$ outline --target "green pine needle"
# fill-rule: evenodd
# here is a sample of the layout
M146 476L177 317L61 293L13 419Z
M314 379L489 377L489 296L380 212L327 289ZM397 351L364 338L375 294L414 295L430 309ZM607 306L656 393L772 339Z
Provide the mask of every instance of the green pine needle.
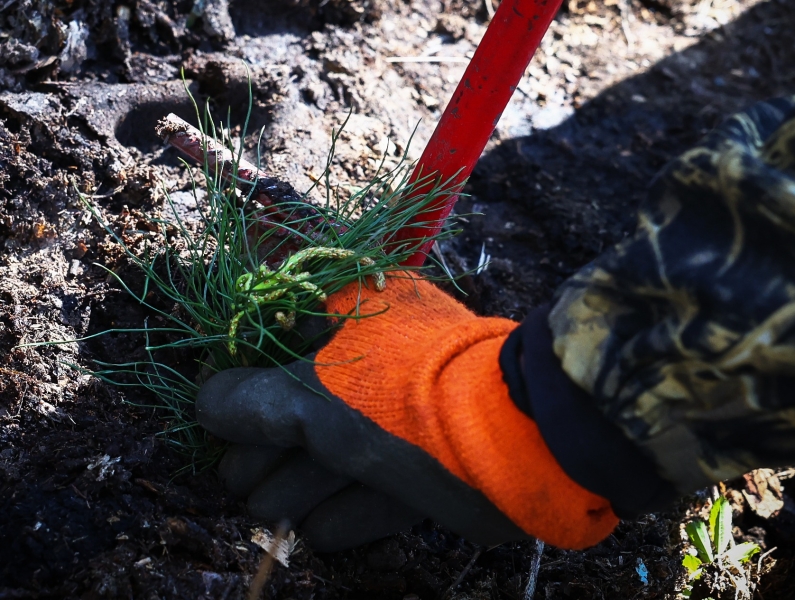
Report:
M150 321L124 332L145 334L147 360L120 364L96 363L100 368L91 374L104 381L129 388L148 390L157 400L154 405L165 410L168 427L163 435L194 458L193 464L215 460L220 449L208 443L208 437L195 421L193 404L201 382L215 372L240 366L277 367L305 358L314 340L302 335L300 324L309 317L327 316L314 288L329 296L352 282L373 287L373 276L405 269L399 265L416 251L425 240L410 240L395 250L386 242L409 222L422 228L424 215L445 196L460 192L461 186L425 178L409 186L408 181L412 166L405 152L395 169L385 169L383 160L375 177L344 200L335 195L328 178L341 129L332 133L332 144L323 175L326 193L325 204L317 207L312 223L322 223L313 231L306 217L305 202L283 208L296 216L256 235L258 202L236 190L238 153L233 175L227 179L205 164L202 171L207 192L198 229L182 221L171 198L167 195L167 216L155 220L159 232L135 232L145 236L145 251L134 251L84 196L83 202L145 278L140 291L114 272L106 269L116 282L151 314ZM242 276L257 273L260 266L290 238L302 240L302 247L345 249L331 258L310 258L300 267L311 287L286 277L268 289L284 288L271 302L251 303L235 286ZM190 352L198 377L183 373L160 361L167 351ZM194 101L201 131L214 137L217 132L208 109L201 112ZM295 315L296 326L288 330L278 323L277 313ZM428 185L432 188L419 200L407 205L400 201ZM457 233L447 227L436 238L447 238ZM237 314L238 320L230 338L230 324ZM78 340L118 332L118 328ZM342 318L361 318L357 312ZM231 148L229 138L222 141ZM217 131L228 132L222 125Z

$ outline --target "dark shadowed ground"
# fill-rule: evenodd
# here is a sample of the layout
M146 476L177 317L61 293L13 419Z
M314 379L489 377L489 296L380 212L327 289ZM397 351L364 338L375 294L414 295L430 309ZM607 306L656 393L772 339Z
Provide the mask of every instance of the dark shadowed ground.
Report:
M384 154L393 162L421 120L411 152L417 157L464 67L446 58L467 58L485 29L489 15L482 1L312 0L296 4L289 0L208 2L206 12L188 27L192 2L80 0L52 4L35 0L0 2L0 475L0 598L243 598L263 553L250 539L256 526L239 502L224 495L212 470L174 475L191 462L158 435L168 426L147 396L110 387L67 366L93 367L95 360L128 360L143 353L143 340L125 333L58 347L19 348L19 344L77 337L115 327L138 327L146 316L95 263L135 279L120 250L80 204L76 190L91 195L106 219L120 229L145 230L164 207L161 181L190 217L195 211L188 172L153 133L156 120L171 110L189 119L193 113L178 73L183 68L191 90L222 114L231 106L233 125L241 125L248 96L243 59L251 65L254 104L252 130L266 127L259 150L268 169L303 190L321 172L334 128L352 111L333 169L334 184L361 185ZM467 215L463 234L442 249L449 266L458 273L475 268L482 252L492 257L487 270L461 279L467 303L479 312L521 318L530 308L548 299L559 282L634 228L634 211L656 171L729 114L763 98L795 91L795 1L570 0L556 20L474 174L457 212ZM521 543L481 549L428 521L401 535L354 551L316 556L299 539L288 568L278 566L266 588L271 598L522 599L529 568L529 547ZM584 552L544 551L535 598L548 599L675 598L682 582L683 521L704 507L707 496L686 499L671 511L623 524L604 543ZM758 541L769 554L754 575L757 599L792 599L795 586L795 471L731 482L725 490L735 510L735 537ZM404 63L399 58L420 55L442 57L435 63ZM257 134L241 140L251 157L256 156ZM732 586L712 593L714 598L736 598ZM637 574L639 560L649 570L646 585Z

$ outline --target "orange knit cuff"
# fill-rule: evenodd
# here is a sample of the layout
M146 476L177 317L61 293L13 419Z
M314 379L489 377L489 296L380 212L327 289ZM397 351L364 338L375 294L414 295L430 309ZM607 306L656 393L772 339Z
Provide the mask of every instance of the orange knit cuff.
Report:
M478 317L430 283L412 276L400 279L390 277L386 291L379 293L353 285L330 297L327 310L348 315L361 299L360 311L367 315L387 309L382 315L347 321L333 339L318 355L317 377L332 393L394 435L426 451L454 475L483 494L524 531L553 545L570 548L588 547L606 537L618 522L607 500L582 488L565 474L550 453L533 420L519 410L509 396L498 362L499 352L509 333L519 324L505 319Z

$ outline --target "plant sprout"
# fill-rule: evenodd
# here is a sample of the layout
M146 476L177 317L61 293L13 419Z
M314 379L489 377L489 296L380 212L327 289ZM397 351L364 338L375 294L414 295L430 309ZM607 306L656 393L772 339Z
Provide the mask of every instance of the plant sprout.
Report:
M706 565L715 565L723 570L727 565L734 567L738 572L742 572L741 564L746 562L761 550L759 545L753 542L749 542L733 545L732 524L732 509L727 499L721 496L714 502L709 514L708 522L699 519L689 522L685 528L689 539L695 548L696 554L686 554L682 562L688 573L688 583L682 591L682 596L690 599L693 589L692 582L700 579Z

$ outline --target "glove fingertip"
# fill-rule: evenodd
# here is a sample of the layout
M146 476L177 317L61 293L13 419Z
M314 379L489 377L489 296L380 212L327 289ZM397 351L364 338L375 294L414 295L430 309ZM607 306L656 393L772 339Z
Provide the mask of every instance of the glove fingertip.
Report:
M370 488L357 484L349 487L318 506L301 524L301 529L312 547L318 552L335 552L359 546L408 529L423 519L424 515L399 501Z
M204 428L214 434L224 437L223 430L225 429L232 412L229 399L240 384L263 370L255 368L235 368L219 372L212 376L199 390L195 404L195 411L197 422Z
M243 498L249 495L262 481L269 473L290 456L292 450L274 446L240 445L232 445L226 452L218 466L219 477L228 491L236 497Z

